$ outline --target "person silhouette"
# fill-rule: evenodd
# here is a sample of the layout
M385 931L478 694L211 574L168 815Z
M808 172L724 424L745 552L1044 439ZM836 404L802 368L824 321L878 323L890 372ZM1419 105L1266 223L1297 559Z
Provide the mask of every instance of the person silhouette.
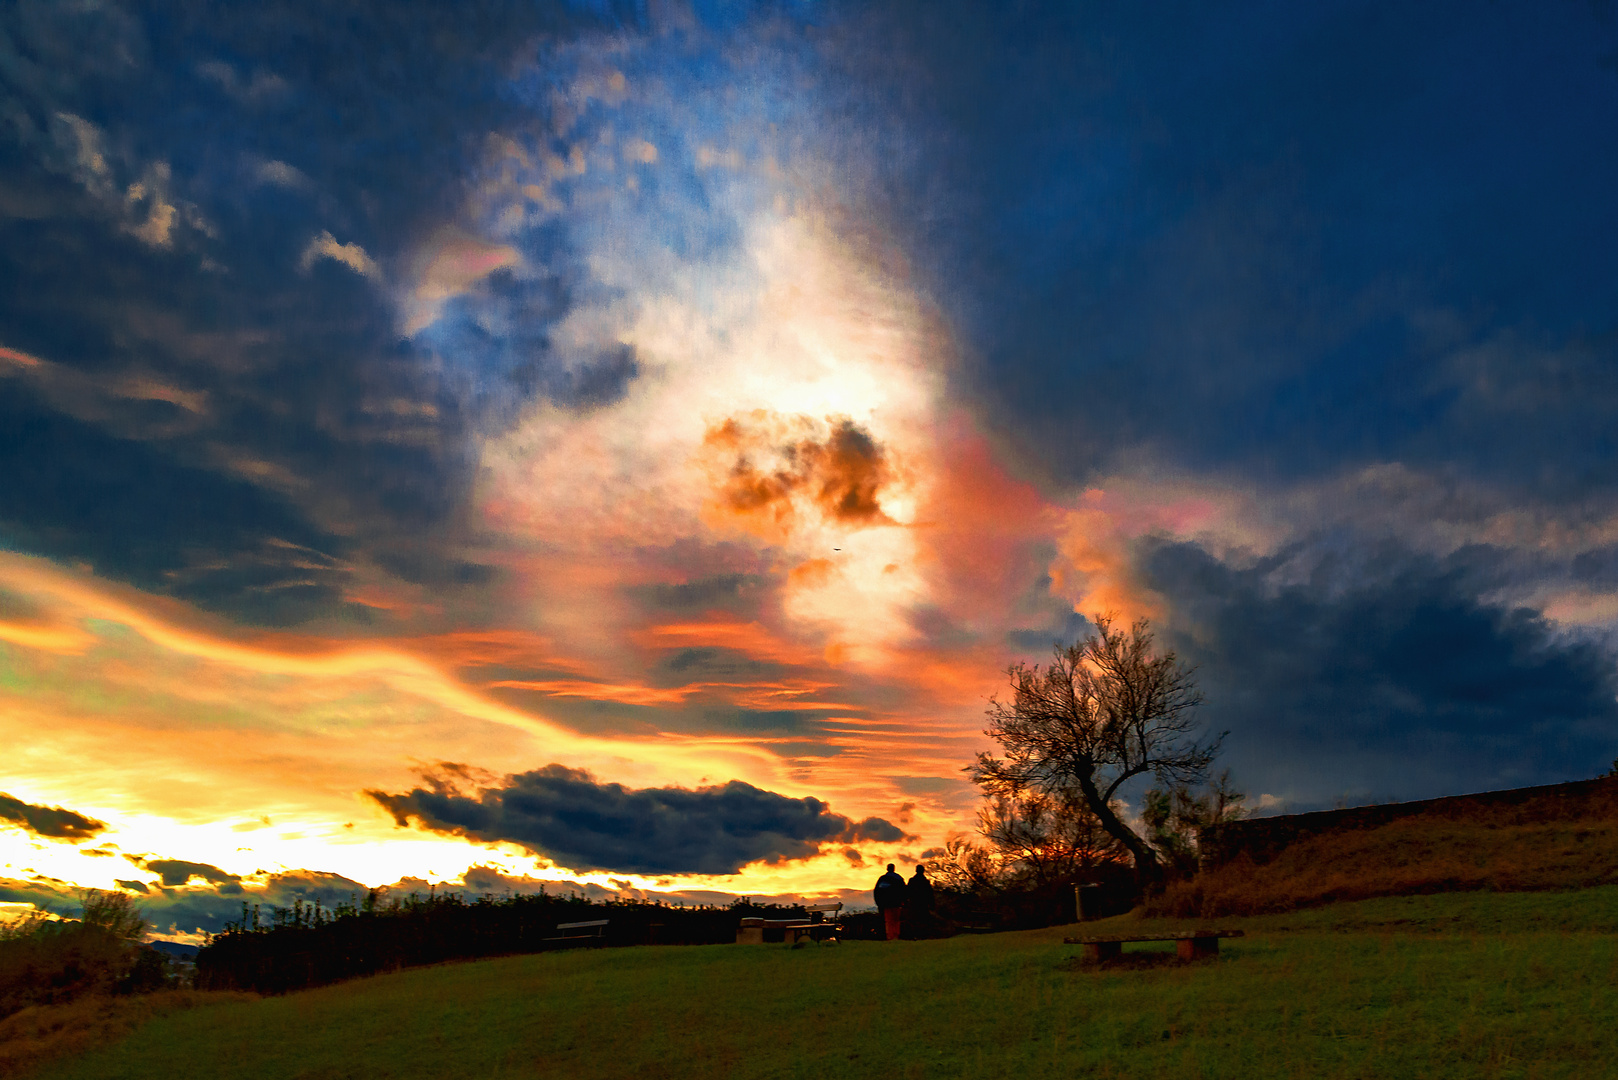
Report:
M883 914L886 940L892 941L900 937L901 917L906 895L906 886L904 878L895 871L895 864L888 863L887 872L878 879L873 894L876 905Z
M906 899L903 911L903 919L911 936L919 938L928 936L930 932L934 899L934 889L925 873L925 866L919 863L906 888Z

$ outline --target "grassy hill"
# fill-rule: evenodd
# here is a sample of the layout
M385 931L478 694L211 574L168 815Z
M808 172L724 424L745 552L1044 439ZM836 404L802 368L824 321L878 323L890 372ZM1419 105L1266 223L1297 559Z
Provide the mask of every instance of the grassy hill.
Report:
M1216 960L1180 966L1167 953L1103 969L1081 966L1061 939L1075 927L927 942L863 943L794 950L779 946L654 947L525 956L412 970L281 997L207 1004L151 1018L125 1039L39 1072L50 1080L201 1076L222 1078L544 1077L1001 1077L1028 1073L1106 1077L1583 1077L1614 1074L1618 1054L1618 886L1557 893L1477 893L1389 898L1221 922L1248 931ZM1126 916L1086 926L1085 932L1133 932L1191 924Z
M1594 793L1577 799L1557 799L1558 789L1531 789L1550 793L1511 804L1490 804L1479 797L1436 800L1421 812L1371 827L1338 828L1298 838L1256 864L1245 856L1169 887L1163 895L1147 902L1152 915L1211 918L1285 911L1313 905L1374 897L1471 890L1520 891L1576 889L1618 883L1618 784L1605 780L1566 788L1594 787Z

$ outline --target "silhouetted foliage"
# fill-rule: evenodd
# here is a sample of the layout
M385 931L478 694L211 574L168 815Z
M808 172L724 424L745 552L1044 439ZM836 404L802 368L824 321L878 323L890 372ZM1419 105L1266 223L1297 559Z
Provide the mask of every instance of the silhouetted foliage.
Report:
M1004 757L983 753L969 769L973 780L990 796L1026 802L1033 795L1069 803L1081 800L1106 831L1130 853L1142 879L1160 881L1164 871L1155 849L1123 820L1114 805L1121 786L1137 776L1153 774L1161 785L1200 785L1217 753L1222 735L1206 743L1197 741L1195 710L1202 700L1189 670L1177 662L1174 652L1155 654L1149 622L1140 619L1126 632L1114 629L1110 617L1092 616L1098 632L1056 653L1048 669L1018 663L1007 670L1013 694L1009 704L991 697L987 734L999 743Z
M1073 920L1075 913L1075 886L1127 874L1127 854L1080 798L1071 792L1052 795L1028 789L1012 796L985 785L985 804L978 813L978 840L961 835L949 837L942 856L928 864L940 892L939 911L947 926L1001 929L1049 925Z
M198 953L196 983L200 989L236 989L280 993L417 965L571 947L577 943L555 941L558 923L608 919L602 945L734 943L740 917L806 917L803 908L756 904L740 899L727 906L677 906L634 899L591 901L576 893L468 897L454 892L386 898L374 890L364 898L333 908L299 902L291 907L266 911L244 902L242 918L209 941Z
M1153 787L1144 794L1141 816L1150 840L1174 878L1184 878L1195 874L1199 866L1198 837L1202 829L1246 818L1245 794L1235 789L1230 781L1229 770L1224 770L1207 789L1198 792L1184 784L1165 789Z
M142 910L123 893L87 890L81 894L82 912L80 920L56 920L38 912L0 927L0 1018L29 1006L65 1002L90 993L139 993L172 987L176 980L164 955L139 943L147 928Z

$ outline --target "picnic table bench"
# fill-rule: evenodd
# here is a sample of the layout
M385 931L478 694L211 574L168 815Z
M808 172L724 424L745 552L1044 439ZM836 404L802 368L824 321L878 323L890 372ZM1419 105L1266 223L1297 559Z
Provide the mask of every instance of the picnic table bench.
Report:
M844 906L840 901L806 906L807 921L795 923L785 928L785 938L795 944L806 938L817 943L826 942L837 943L844 929L836 920L836 916ZM830 922L825 919L828 915L832 917Z
M1199 929L1152 935L1130 935L1074 937L1064 938L1064 943L1084 945L1086 960L1102 961L1120 957L1123 943L1166 941L1177 941L1177 954L1181 960L1190 960L1217 955L1219 938L1243 937L1244 930Z
M807 918L769 919L755 917L743 918L740 922L737 937L738 944L761 944L767 942L780 941L796 945L805 941L837 943L844 932L834 916L844 905L840 902L805 906ZM830 922L825 918L828 914L833 916Z
M610 920L602 919L556 924L557 936L546 937L542 941L562 947L573 945L605 945L604 931Z

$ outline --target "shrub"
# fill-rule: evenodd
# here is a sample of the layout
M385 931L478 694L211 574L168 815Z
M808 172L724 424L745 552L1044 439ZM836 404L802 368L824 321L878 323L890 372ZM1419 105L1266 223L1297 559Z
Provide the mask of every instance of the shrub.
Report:
M90 993L133 993L165 988L173 984L165 959L154 950L139 944L147 926L141 911L125 894L90 890L82 894L83 911L80 920L51 920L39 912L0 928L0 1018L29 1006L62 1003Z

